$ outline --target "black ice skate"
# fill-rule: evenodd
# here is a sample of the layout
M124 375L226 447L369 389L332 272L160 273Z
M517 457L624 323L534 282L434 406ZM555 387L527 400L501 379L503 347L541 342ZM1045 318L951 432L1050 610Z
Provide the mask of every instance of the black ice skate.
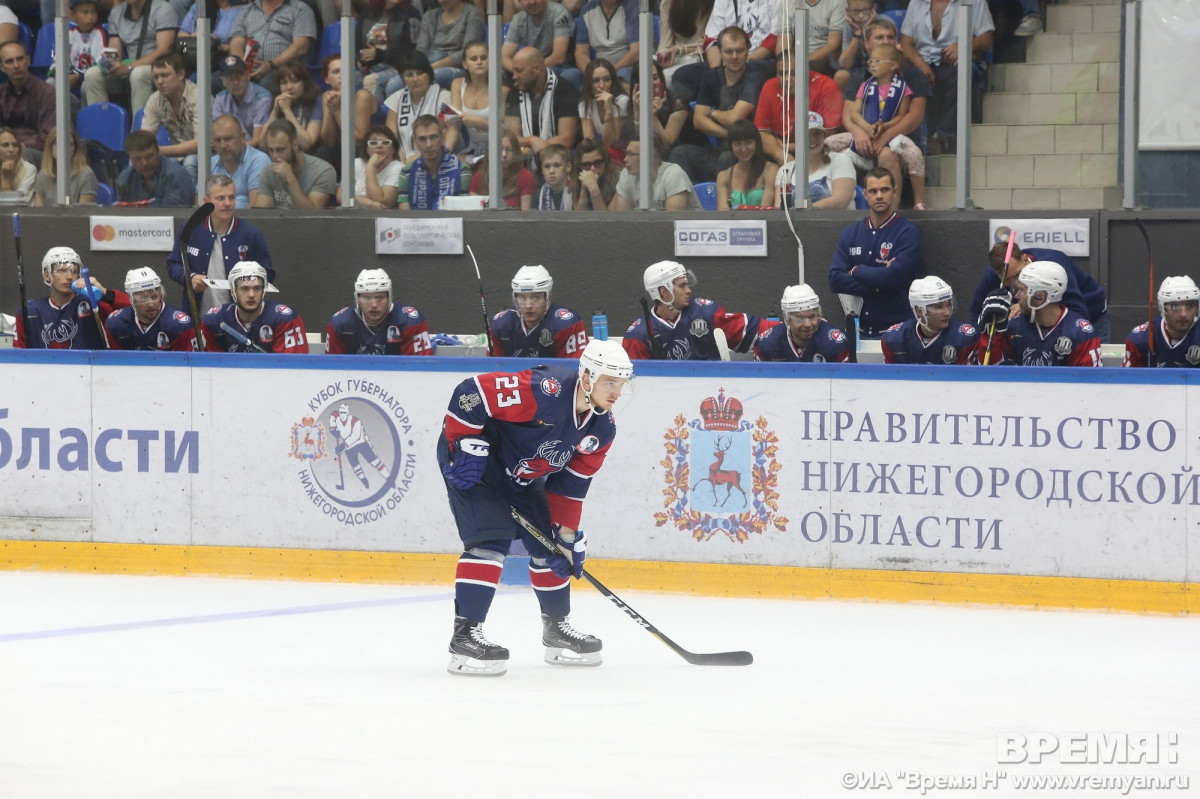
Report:
M591 635L581 633L573 628L568 618L555 618L543 613L543 643L546 648L544 658L546 663L553 665L580 666L598 666L603 662L600 653L602 647L601 640Z
M449 648L452 658L447 667L448 672L455 675L474 676L501 676L506 673L509 650L489 641L482 632L482 624L462 617L455 617L452 639Z

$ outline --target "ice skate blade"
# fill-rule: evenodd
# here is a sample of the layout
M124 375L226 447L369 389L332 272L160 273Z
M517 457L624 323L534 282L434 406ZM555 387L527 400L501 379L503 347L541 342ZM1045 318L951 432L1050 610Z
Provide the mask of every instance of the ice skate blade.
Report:
M448 673L458 676L493 677L505 676L507 669L507 660L496 660L484 661L469 657L455 654L451 658L447 668Z
M595 667L602 664L601 652L585 653L578 653L566 648L546 647L544 659L547 664L561 666L576 666Z

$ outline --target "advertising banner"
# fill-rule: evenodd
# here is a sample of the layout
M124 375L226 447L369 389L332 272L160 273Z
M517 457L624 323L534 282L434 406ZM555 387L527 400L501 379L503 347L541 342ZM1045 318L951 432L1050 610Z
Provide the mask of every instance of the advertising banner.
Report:
M170 252L173 247L175 235L173 218L168 216L150 216L144 217L122 216L90 216L91 235L90 240L91 251L143 251Z

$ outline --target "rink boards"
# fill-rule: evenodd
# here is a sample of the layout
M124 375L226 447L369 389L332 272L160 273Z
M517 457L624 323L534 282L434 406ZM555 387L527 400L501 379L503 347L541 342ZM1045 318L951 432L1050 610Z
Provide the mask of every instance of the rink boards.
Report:
M1199 477L1190 405L1200 390L1191 370L912 368L838 365L639 363L634 390L617 404L618 439L592 487L583 515L594 571L610 586L742 596L820 596L979 602L1189 612L1197 607ZM4 567L448 583L459 548L433 451L448 399L457 382L480 371L526 368L528 361L451 358L317 357L6 351L0 355L6 379L0 389L0 562ZM340 448L330 418L342 406L361 422L368 446ZM533 391L564 390L551 380Z

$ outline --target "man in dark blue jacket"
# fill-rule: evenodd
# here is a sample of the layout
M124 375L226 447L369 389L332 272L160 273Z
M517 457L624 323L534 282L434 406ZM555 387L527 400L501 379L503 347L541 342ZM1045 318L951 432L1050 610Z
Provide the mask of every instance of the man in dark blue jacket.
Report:
M869 205L869 217L846 228L840 236L829 271L830 288L837 294L863 298L859 314L861 335L866 338L879 338L886 329L912 318L907 293L920 261L920 232L912 222L899 216L894 209L900 195L891 172L884 168L876 167L866 174L863 188Z
M1025 265L1037 261L1049 261L1060 264L1066 272L1068 284L1061 303L1089 320L1101 342L1108 342L1110 330L1110 319L1105 292L1096 280L1077 266L1071 257L1058 250L1039 248L1022 249L1014 244L1010 259L1005 264L1006 242L997 242L989 252L990 269L983 276L975 292L970 308L971 317L977 319L987 295L1001 286L1000 274L1004 275L1004 285L1012 292L1018 274Z

